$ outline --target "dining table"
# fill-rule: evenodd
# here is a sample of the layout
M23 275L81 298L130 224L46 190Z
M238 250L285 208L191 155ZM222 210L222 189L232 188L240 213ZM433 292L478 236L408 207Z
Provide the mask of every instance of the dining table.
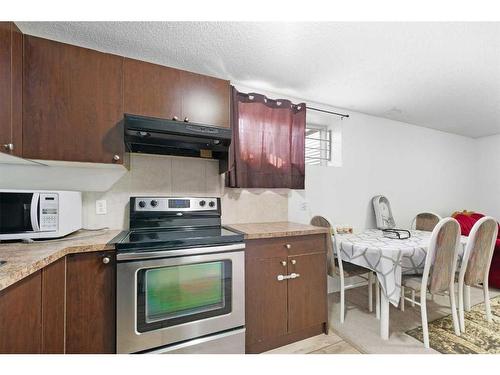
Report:
M410 237L406 239L387 238L380 229L370 229L359 233L339 234L334 235L335 256L340 256L343 262L349 262L366 268L376 273L380 291L380 306L377 305L377 312L380 316L380 335L383 340L389 339L389 305L398 306L401 296L401 285L402 275L415 275L422 274L432 232L416 230L410 230ZM461 236L458 258L460 264L468 237Z

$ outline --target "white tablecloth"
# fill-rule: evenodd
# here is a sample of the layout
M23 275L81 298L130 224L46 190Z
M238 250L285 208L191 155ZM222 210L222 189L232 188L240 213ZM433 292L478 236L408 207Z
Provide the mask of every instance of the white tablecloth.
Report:
M401 291L401 274L422 274L427 250L430 240L431 232L411 230L411 238L404 240L392 239L384 237L381 230L370 229L358 234L343 234L334 236L335 254L339 254L339 249L342 260L370 269L376 272L383 292L396 307L399 302ZM467 238L462 236L459 257L460 264Z

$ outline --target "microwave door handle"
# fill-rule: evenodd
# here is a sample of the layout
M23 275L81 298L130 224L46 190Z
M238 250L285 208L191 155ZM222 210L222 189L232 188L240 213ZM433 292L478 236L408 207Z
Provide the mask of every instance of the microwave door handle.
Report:
M38 208L39 201L40 197L40 193L33 193L31 204L30 211L31 224L34 232L36 232L40 231L39 225Z

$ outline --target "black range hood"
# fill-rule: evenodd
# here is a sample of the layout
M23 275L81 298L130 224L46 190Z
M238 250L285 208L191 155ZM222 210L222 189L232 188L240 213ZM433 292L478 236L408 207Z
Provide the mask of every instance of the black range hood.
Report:
M231 142L231 130L227 128L217 127L194 123L150 117L128 114L124 114L124 136L127 151L135 153L156 154L196 157L215 159L219 160L219 172L224 173L228 167L228 156L229 146Z

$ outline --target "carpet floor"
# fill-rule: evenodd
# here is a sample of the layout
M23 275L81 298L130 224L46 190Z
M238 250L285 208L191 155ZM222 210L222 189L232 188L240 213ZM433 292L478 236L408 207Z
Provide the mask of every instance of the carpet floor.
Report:
M329 294L329 320L331 329L348 342L354 345L360 351L364 353L383 354L440 354L439 350L433 348L425 349L422 342L405 333L421 326L420 308L418 306L412 307L408 302L404 312L391 305L390 310L390 335L389 340L381 340L379 330L379 322L373 313L368 312L367 288L362 287L346 291L346 316L344 324L339 323L339 292ZM428 317L430 322L446 316L450 314L449 297L435 296L434 300L427 299ZM471 302L473 306L483 302L483 294L481 289L471 287ZM500 295L500 290L490 288L490 297L494 298Z
M491 307L493 318L493 322L489 324L486 320L484 303L473 306L470 311L465 313L465 332L458 336L454 334L452 319L450 315L444 317L433 321L428 324L429 332L429 342L431 347L441 353L448 354L496 354L500 353L500 296L491 299ZM423 342L422 325L405 333Z

